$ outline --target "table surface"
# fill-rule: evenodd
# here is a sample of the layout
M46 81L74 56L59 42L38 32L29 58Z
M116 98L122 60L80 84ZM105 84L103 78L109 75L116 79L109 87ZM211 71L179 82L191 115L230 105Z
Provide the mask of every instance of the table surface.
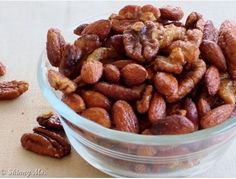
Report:
M0 59L7 67L7 74L0 81L11 80L25 80L29 82L30 88L28 92L16 100L0 102L0 120L1 124L0 133L0 176L12 177L29 175L34 176L32 172L36 171L37 177L108 177L107 175L99 171L87 163L73 150L71 155L60 160L39 156L27 151L23 150L20 144L20 138L23 133L31 131L37 124L35 118L40 114L52 109L41 94L37 81L36 70L39 57L42 50L45 46L46 33L48 28L53 27L57 27L63 31L77 25L84 19L97 14L111 14L126 4L142 4L151 3L160 6L167 4L181 5L187 14L194 10L202 13L206 19L212 19L218 27L222 21L228 17L232 19L236 19L235 8L236 3L230 2L162 2L134 2L106 1L96 2L82 1L80 2L0 2ZM236 146L236 142L234 142L227 152L215 166L205 174L199 175L199 177L236 177L236 156L235 152Z

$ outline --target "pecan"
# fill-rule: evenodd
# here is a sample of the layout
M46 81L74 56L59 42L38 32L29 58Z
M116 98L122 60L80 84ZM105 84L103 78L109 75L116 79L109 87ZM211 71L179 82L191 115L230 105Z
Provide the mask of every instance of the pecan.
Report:
M130 64L126 65L123 69L122 67L121 73L121 77L122 76L125 83L130 86L137 85L138 85L144 82L147 78L148 74L145 68L142 66L138 64Z
M74 42L74 46L82 50L83 55L89 54L95 50L96 49L100 47L101 47L101 42L99 41L99 37L97 35L93 34L87 34L89 35L84 35L79 38Z
M216 29L212 21L211 20L207 20L209 21L206 21L204 28L203 35L203 40L207 40L212 41L216 43L218 42L218 38L219 34L218 30Z
M151 123L155 123L159 121L165 117L166 113L166 105L165 101L161 95L157 94L155 94L151 100L150 105L149 111L148 112L148 116L149 120Z
M111 21L112 27L112 29L117 32L119 33L123 33L127 28L137 22L137 20L124 19L123 17L117 16L114 19L113 17Z
M200 117L202 117L208 112L212 109L211 108L210 104L207 102L208 101L203 98L200 98L197 104L198 106L198 112Z
M111 122L110 117L108 113L105 109L98 107L92 107L87 109L81 113L82 116L91 120L103 126L103 127L110 128L111 126Z
M229 118L235 107L235 105L233 104L225 104L220 106L216 108L215 108L208 112L202 117L200 121L201 125L201 127L205 129L206 128L210 128L220 124L224 122Z
M118 85L106 83L107 82L100 82L96 84L95 85L95 90L105 95L105 96L113 98L117 100L123 100L132 101L136 100L140 98L140 93L138 91Z
M198 113L197 108L195 104L192 99L188 98L185 101L185 107L187 114L186 112L186 117L194 124L195 128L195 130L198 130L199 126L199 124Z
M88 56L87 61L99 61L103 62L102 61L107 59L116 58L117 56L117 54L114 49L110 48L109 48L102 47L98 48L95 50Z
M179 74L181 73L183 69L183 65L186 63L185 60L183 52L181 48L174 48L169 56L170 57L158 56L157 56L155 60L152 62L153 68L156 71L163 71L163 72Z
M76 83L75 83L60 73L54 70L49 70L48 73L48 80L51 86L52 87L56 90L58 90L62 91L62 92L67 94L71 93L75 91L77 87Z
M151 133L155 135L170 135L181 134L185 134L189 133L194 132L194 125L190 120L183 116L179 115L172 115L164 118L158 122L153 125L151 129Z
M128 29L124 32L123 39L125 49L127 56L139 62L149 61L153 59L156 55L158 51L159 47L159 43L157 39L155 37L157 33L157 28L153 22L149 21L148 21L144 23L138 22L134 24Z
M29 84L27 82L21 81L17 81L13 80L15 81L3 82L1 82L0 85L0 100L8 100L16 98L20 96L25 92L28 90Z
M141 13L139 18L140 20L145 22L146 21L156 21L161 16L160 11L159 9L151 5L144 5L143 7L142 5L141 12Z
M0 77L5 75L6 71L6 68L4 64L0 62Z
M44 155L57 158L61 158L68 155L70 153L71 149L71 147L69 143L61 136L44 128L40 127L36 128L34 128L34 133L28 133L24 134L21 138L21 143L23 148L25 149L41 155Z
M85 23L83 24L82 24L75 28L73 32L75 33L73 34L80 35L81 35L82 31L90 24Z
M149 109L152 96L153 90L153 86L151 85L147 85L149 86L146 86L144 91L143 94L142 99L136 102L138 103L136 103L137 111L140 113L146 113Z
M218 44L212 41L207 40L203 40L201 45L200 46L201 56L202 54L203 59L209 63L210 64L215 66L221 71L226 71L227 69L226 62L225 58L221 49L218 45Z
M204 81L205 79L205 85L209 94L213 96L216 94L219 89L220 85L220 76L219 72L217 68L213 66L210 66L207 70L205 74Z
M166 96L167 102L175 102L181 99L191 92L192 90L198 83L202 78L206 70L206 65L204 61L202 60L198 60L189 67L193 70L189 72L188 72L179 84L178 88L178 92L173 94L174 95Z
M229 72L231 76L231 78L236 79L236 50L235 52L236 44L236 24L235 22L226 20L221 26L220 29L220 31L218 43L222 50L226 58L227 64L228 64Z
M83 65L81 71L81 75L80 73L81 79L82 81L88 84L94 84L99 81L99 80L102 76L103 72L103 64L101 62L93 60L89 61L86 61Z
M138 133L139 131L139 126L137 118L132 108L127 102L120 100L113 105L112 112L113 120L115 124L117 129L121 131L124 131L134 133Z
M167 6L165 7L160 8L161 16L162 19L164 19L172 21L178 21L182 19L184 15L184 13L180 7Z
M47 37L47 41L46 45L47 51L47 56L49 61L53 66L58 67L61 61L62 55L64 48L66 42L61 34L60 30L52 28L48 30Z
M111 25L109 20L105 20L101 19L103 20L99 20L92 23L86 26L82 32L81 31L81 35L94 34L95 34L102 40L108 37L109 34L111 29Z
M128 5L126 6L121 9L120 8L119 15L126 19L138 19L140 14L141 8L140 6L134 5Z
M226 104L234 104L236 103L235 94L235 86L232 80L228 79L222 79L220 82L220 86L219 88L218 95L223 99Z
M89 91L86 91L82 93L82 97L85 103L88 108L94 107L98 107L106 109L108 111L109 111L111 107L111 103L107 97L100 93L95 91L87 90Z
M82 52L80 48L78 48L73 45L68 44L68 45L65 46L63 54L59 67L59 72L65 76L71 79L72 78L74 78L79 75L79 69L78 71L80 61L82 56Z
M154 78L154 84L158 92L166 96L170 96L176 94L178 91L178 82L176 78L172 75L167 73L161 72L157 72Z
M114 65L110 64L108 64L104 66L103 71L104 76L108 82L113 83L118 83L120 79L120 72L118 68Z
M64 94L62 98L62 101L66 104L76 112L79 113L83 111L84 109L85 111L85 104L83 100L79 95L74 93L69 93L71 94Z
M50 129L57 130L63 130L63 128L58 115L52 112L47 112L49 113L40 114L42 115L38 116L36 120L37 120L38 124L50 130Z

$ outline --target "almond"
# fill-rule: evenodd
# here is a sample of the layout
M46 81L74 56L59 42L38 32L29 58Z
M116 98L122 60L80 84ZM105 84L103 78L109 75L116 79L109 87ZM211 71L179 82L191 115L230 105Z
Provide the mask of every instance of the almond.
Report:
M78 113L82 112L85 108L85 104L83 100L78 94L72 93L71 94L67 94L63 95L62 100L65 104L66 104L76 112Z
M207 70L205 74L204 81L205 79L205 85L209 94L209 95L214 96L217 92L219 90L220 84L220 76L219 72L217 68L213 66L210 66Z

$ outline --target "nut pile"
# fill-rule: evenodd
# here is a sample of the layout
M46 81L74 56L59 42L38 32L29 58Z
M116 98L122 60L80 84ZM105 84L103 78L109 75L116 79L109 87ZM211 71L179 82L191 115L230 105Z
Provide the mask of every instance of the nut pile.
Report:
M18 81L14 80L12 81L0 82L0 101L3 100L9 100L17 98L27 91L29 86L29 84L27 82L23 81ZM6 71L6 68L4 64L0 62L0 77L5 75Z
M59 116L51 112L40 115L37 119L38 124L42 127L36 127L33 129L33 133L26 133L22 135L21 140L21 144L24 149L28 150L41 155L44 155L56 158L61 158L70 154L71 148L70 144L67 141L63 136L63 128L60 122L59 117Z
M184 15L182 8L169 6L158 8L151 5L138 6L134 5L129 5L122 8L118 14L113 14L107 19L103 19L87 24L82 24L75 29L74 33L79 36L73 43L67 43L59 30L52 28L47 31L47 56L52 66L57 67L58 71L52 69L48 71L48 79L51 86L56 90L60 90L63 94L62 101L79 114L105 127L130 133L159 135L168 134L184 134L207 128L213 127L229 119L235 107L236 51L236 23L228 20L224 21L218 31L212 21L204 19L202 15L196 12L189 14L185 23L180 22Z

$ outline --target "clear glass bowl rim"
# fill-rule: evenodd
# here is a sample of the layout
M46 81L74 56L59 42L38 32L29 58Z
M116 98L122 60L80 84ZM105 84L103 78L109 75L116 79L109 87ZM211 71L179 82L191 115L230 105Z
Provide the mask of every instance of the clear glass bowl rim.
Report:
M46 63L48 60L46 54L46 50L44 49L40 56L38 64L37 75L40 88L43 95L54 109L62 116L70 122L76 126L93 134L99 137L107 139L113 141L128 143L143 145L166 145L181 144L185 144L205 140L214 136L219 135L235 127L236 125L236 117L232 117L223 123L212 128L197 131L189 134L175 135L143 135L124 132L114 130L106 128L79 115L71 109L65 104L60 100L58 98L53 91L48 82L47 78L47 74Z

